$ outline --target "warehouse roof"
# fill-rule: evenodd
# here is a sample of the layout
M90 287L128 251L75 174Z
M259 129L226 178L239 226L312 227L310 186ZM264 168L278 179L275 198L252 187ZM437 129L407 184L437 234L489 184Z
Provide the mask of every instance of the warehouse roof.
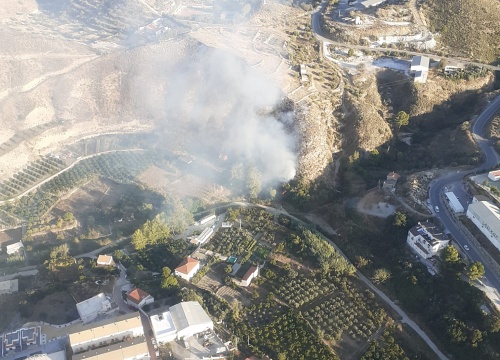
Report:
M134 312L129 314L128 314L96 323L89 324L81 327L78 331L69 334L70 344L73 346L97 339L131 330L143 326L138 312Z
M205 311L199 303L195 301L189 301L187 302L182 302L171 307L170 308L170 313L175 327L178 332L189 327L201 324L205 324L212 321Z
M470 204L468 209L469 209L479 215L479 216L483 222L488 224L493 233L500 235L500 209L489 201L477 201L477 202Z

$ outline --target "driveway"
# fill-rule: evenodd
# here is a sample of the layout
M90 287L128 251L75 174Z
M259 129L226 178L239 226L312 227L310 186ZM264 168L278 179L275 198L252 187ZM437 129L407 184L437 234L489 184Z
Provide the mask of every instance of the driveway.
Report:
M112 300L118 306L119 310L128 313L135 311L130 309L128 305L123 301L122 290L129 290L133 287L126 277L126 268L120 263L118 263L117 266L120 272L120 274L113 287Z

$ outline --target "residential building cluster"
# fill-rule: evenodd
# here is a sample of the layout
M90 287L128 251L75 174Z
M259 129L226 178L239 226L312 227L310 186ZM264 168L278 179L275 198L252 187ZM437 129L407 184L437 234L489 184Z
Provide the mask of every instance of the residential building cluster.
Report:
M1 335L0 336L0 353L2 357L14 353L17 349L22 350L26 348L31 345L40 344L41 338L41 326L35 326L33 327L21 328L21 329Z

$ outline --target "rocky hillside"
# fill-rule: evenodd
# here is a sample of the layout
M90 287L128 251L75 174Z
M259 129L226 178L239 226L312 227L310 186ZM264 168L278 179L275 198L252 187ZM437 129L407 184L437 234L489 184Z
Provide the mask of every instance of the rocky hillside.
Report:
M500 2L497 0L429 0L424 2L423 7L431 32L440 32L442 45L450 48L453 52L458 54L487 62L496 62L500 61Z
M348 111L344 122L346 130L346 147L349 152L357 150L361 150L361 152L369 152L376 149L383 144L392 138L392 132L388 122L384 119L385 107L382 102L375 78L374 74L367 73L353 79L353 85L349 87L346 93L346 105Z

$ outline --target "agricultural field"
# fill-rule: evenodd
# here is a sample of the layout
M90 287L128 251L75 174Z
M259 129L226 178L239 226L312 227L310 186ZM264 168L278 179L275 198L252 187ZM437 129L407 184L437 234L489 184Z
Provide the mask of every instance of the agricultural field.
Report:
M32 186L63 169L66 165L62 160L52 157L46 156L30 164L20 172L15 174L12 178L5 181L0 184L0 200L6 200L18 195Z
M227 216L230 220L242 219L242 228L220 229L205 247L226 255L248 256L247 246L254 246L254 253L258 252L260 240L254 245L255 237L281 239L266 255L267 260L258 277L249 287L241 288L224 279L223 264L217 265L217 275L211 269L197 285L205 291L211 292L222 302L227 302L236 312L237 319L230 321L230 328L237 337L249 339L247 343L241 345L242 350L262 357L265 353L272 358L283 359L348 359L361 356L364 349L368 349L372 336L394 321L392 313L379 302L375 295L353 276L353 268L316 232L281 216L276 218L264 210L254 208L246 209L229 209Z
M25 196L13 203L5 203L0 208L0 217L4 219L3 213L6 213L12 217L27 220L29 227L32 224L37 224L46 213L64 194L100 176L106 177L119 182L129 183L134 181L134 177L155 161L154 155L147 152L113 152L85 159L49 181L41 185L37 190Z
M257 242L251 232L246 229L237 229L239 228L234 228L221 229L215 234L208 244L204 246L204 248L226 256L235 255L240 258L251 254L257 243Z

